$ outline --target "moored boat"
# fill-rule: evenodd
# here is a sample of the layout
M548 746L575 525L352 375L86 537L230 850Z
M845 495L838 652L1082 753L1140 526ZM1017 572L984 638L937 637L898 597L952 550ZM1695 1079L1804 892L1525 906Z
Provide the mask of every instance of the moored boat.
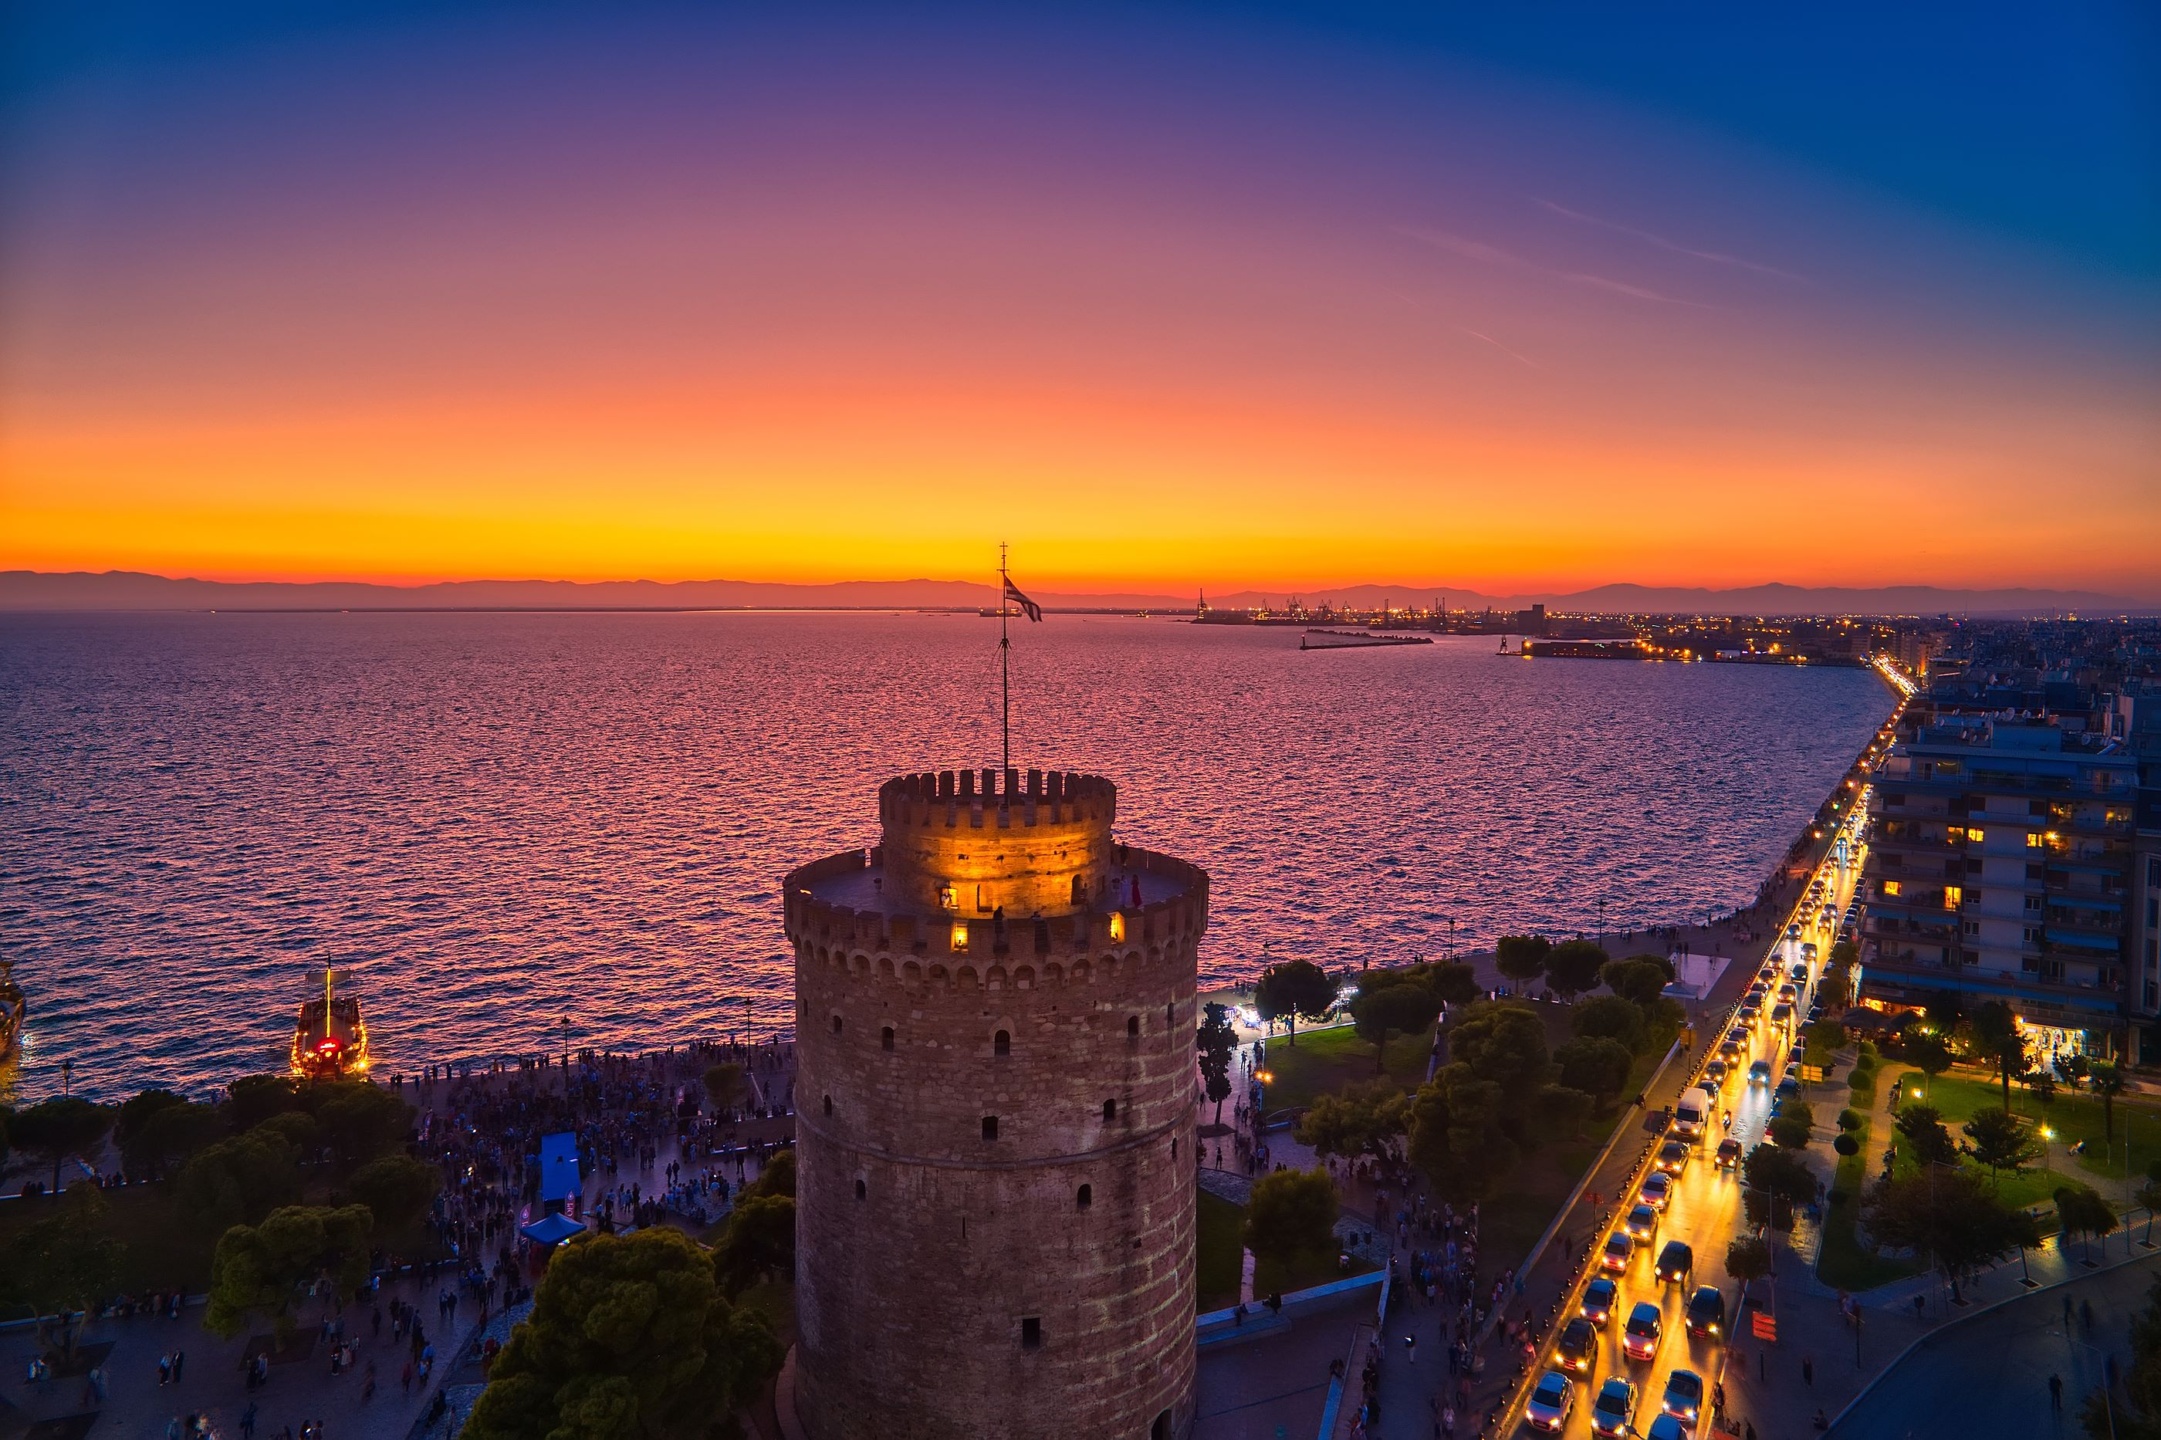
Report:
M18 1049L27 1014L27 1000L22 988L12 979L12 962L0 959L0 1061L8 1060Z
M368 1036L357 993L347 983L346 973L327 968L311 977L311 984L319 983L321 989L300 1005L291 1047L291 1069L296 1078L329 1079L364 1074L369 1066Z

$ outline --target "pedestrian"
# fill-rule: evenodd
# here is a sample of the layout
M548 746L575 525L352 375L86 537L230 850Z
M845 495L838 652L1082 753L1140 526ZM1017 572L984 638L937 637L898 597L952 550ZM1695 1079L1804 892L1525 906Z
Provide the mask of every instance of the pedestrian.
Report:
M1812 1386L1813 1380L1813 1373L1812 1358L1804 1355L1801 1364L1801 1370L1804 1383Z
M1744 1440L1757 1440L1757 1436L1752 1421L1744 1421Z
M172 1357L168 1354L161 1354L158 1360L159 1384L161 1388L170 1383L172 1376Z
M2060 1374L2051 1373L2048 1380L2052 1411L2060 1411L2062 1407L2061 1403L2063 1384Z
M1416 1337L1414 1332L1405 1335L1404 1340L1408 1360L1414 1365L1416 1358Z
M175 1384L180 1383L184 1367L185 1355L184 1350L176 1349L172 1358L172 1379Z

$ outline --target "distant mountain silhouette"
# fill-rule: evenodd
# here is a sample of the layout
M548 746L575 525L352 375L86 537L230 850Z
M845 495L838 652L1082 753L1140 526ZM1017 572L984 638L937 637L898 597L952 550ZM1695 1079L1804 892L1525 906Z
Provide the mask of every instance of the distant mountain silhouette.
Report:
M0 572L0 610L672 609L735 608L894 609L983 607L995 603L996 589L985 583L923 579L794 584L726 580L585 582L521 580L474 580L404 586L351 582L225 582L125 572ZM1496 595L1431 583L1332 587L1318 590L1237 591L1209 597L1219 609L1284 604L1289 599L1368 609L1381 603L1425 607L1444 597L1450 609L1518 609L1542 602L1553 610L1617 614L1821 614L2023 616L2161 613L2161 602L2079 591L2025 588L1951 589L1929 586L1807 587L1776 583L1729 589L1654 587L1619 582L1580 591ZM1029 588L1033 597L1052 608L1190 611L1196 597L1164 594L1058 592Z

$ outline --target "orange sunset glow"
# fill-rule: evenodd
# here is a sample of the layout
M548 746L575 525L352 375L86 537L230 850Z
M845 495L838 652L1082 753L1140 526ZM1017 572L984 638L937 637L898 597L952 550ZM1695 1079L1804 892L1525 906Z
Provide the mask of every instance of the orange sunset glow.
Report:
M924 71L885 65L877 26L807 38L785 26L637 27L585 54L576 35L475 21L416 55L391 34L281 33L246 51L114 63L126 77L65 66L14 96L12 132L24 163L0 261L0 569L137 571L233 579L724 578L795 581L980 576L997 539L1011 539L1036 584L1072 591L1450 583L1503 592L1604 583L2072 585L2145 598L2161 592L2152 282L1930 203L1623 96L1435 55L1420 65L1339 36L1282 85L1287 37L1258 26L1188 95L1101 43L1060 54L1059 27L960 44ZM678 41L741 83L701 88L696 65L658 53ZM1168 24L1143 47L1162 60L1211 37ZM411 97L396 124L368 127L368 95ZM502 65L461 85L460 65L499 44Z

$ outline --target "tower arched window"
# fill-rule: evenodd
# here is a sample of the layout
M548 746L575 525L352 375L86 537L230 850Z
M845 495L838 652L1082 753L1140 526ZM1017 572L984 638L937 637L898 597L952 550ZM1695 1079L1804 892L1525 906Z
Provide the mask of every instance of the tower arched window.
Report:
M837 1014L832 1017L832 1033L839 1036L843 1031L843 1018Z
M1136 1015L1128 1017L1127 1028L1128 1038L1138 1040L1141 1032L1140 1017Z
M1076 1193L1076 1208L1080 1210L1088 1210L1092 1204L1092 1185L1084 1183L1079 1186Z
M854 1188L855 1198L860 1201L867 1198L867 1183L862 1179L858 1178L855 1182Z
M823 1097L823 1111L826 1117L830 1117L834 1112L834 1108L832 1098L829 1094Z
M1107 1122L1113 1121L1116 1117L1117 1105L1115 1098L1111 1098L1104 1101L1102 1107L1102 1119Z
M999 1057L1008 1057L1011 1052L1011 1037L1009 1031L1001 1029L994 1033L994 1054Z
M881 1028L881 1049L891 1053L895 1048L895 1031L893 1026L886 1026Z

